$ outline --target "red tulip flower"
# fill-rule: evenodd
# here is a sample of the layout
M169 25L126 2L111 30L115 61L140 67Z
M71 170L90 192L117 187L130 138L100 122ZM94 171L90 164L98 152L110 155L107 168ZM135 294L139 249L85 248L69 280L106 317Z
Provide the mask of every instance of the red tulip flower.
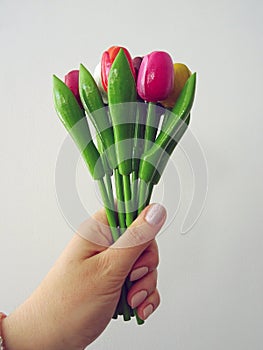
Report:
M120 50L121 49L123 50L126 56L130 66L131 71L135 79L136 75L135 70L133 66L132 59L130 54L126 48L117 46L113 46L103 53L101 64L101 72L102 84L105 91L107 91L108 83L108 78L110 69L116 57Z
M173 62L169 54L165 52L160 51L156 51L144 56L140 67L137 80L137 90L140 97L144 100L148 102L157 102L166 99L170 93L173 87L174 79L174 73Z
M71 70L65 77L65 83L72 92L73 93L81 108L83 109L79 93L79 70Z

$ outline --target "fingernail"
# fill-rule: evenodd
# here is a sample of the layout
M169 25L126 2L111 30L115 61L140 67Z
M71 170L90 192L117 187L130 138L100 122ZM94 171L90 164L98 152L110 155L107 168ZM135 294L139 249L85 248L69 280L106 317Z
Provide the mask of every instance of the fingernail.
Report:
M154 309L152 304L147 305L144 309L143 312L144 319L146 319L153 313Z
M130 275L130 281L134 281L139 279L141 278L149 272L149 271L148 267L141 267L139 268L138 268L132 271Z
M145 218L145 219L150 225L154 226L160 224L163 220L166 214L166 212L163 206L159 204L154 204L150 206L150 207L147 211Z
M141 290L143 291L138 292L132 297L131 302L131 306L132 308L136 308L139 305L145 300L147 296L147 292L145 290Z

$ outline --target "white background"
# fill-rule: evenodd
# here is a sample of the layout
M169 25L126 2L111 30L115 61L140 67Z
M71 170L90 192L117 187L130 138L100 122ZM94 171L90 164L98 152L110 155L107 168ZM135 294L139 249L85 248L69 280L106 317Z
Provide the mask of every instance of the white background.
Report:
M259 0L241 1L193 1L57 1L8 1L0 0L1 75L0 90L1 107L0 242L0 310L9 313L27 297L41 281L73 234L58 207L54 179L57 156L66 134L54 111L52 97L52 73L63 78L65 73L83 63L92 71L100 58L102 51L113 45L125 45L133 55L144 54L157 49L168 51L176 61L185 62L191 70L198 72L198 89L192 117L191 129L203 148L207 161L209 176L208 196L203 213L194 227L186 236L179 233L185 205L179 210L177 218L158 240L160 249L159 287L162 298L161 306L142 328L131 322L114 321L105 332L89 349L135 349L222 350L262 350L263 302L262 267L263 263L262 212L262 179L263 175L262 156L262 63L263 59L262 42L263 31L262 18L263 3ZM89 174L83 170L80 177L80 191L85 199L85 185L91 195L86 200L87 211L92 212L100 207ZM192 181L178 151L178 166L186 181ZM171 187L171 195L165 203L171 216L175 197ZM182 197L182 202L189 197L186 190Z

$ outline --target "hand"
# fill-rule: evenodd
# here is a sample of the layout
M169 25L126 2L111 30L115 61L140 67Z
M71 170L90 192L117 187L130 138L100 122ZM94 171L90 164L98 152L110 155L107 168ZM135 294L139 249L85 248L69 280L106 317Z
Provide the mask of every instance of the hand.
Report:
M28 300L6 318L3 323L3 333L7 350L58 350L62 349L73 350L83 349L100 335L112 318L120 296L121 288L127 276L135 282L129 292L127 298L130 305L136 307L140 318L145 319L158 307L160 300L159 294L156 288L157 281L158 249L154 238L164 223L166 216L165 208L157 204L153 204L145 209L120 238L112 245L110 233L104 209L98 212L81 226L53 267L37 289Z

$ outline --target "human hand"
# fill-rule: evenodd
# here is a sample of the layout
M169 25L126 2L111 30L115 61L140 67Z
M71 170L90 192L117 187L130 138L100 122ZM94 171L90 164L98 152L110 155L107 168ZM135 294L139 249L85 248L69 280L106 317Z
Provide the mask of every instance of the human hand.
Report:
M64 251L43 281L30 298L3 321L3 333L7 350L63 350L79 350L83 349L100 335L112 318L119 299L122 286L128 275L134 283L128 294L127 299L130 305L137 310L139 317L145 319L158 307L160 300L159 294L156 288L157 280L158 250L154 238L164 223L166 216L165 209L156 203L147 207L119 239L112 245L111 238L104 209L98 212L79 227L79 234L75 234Z

